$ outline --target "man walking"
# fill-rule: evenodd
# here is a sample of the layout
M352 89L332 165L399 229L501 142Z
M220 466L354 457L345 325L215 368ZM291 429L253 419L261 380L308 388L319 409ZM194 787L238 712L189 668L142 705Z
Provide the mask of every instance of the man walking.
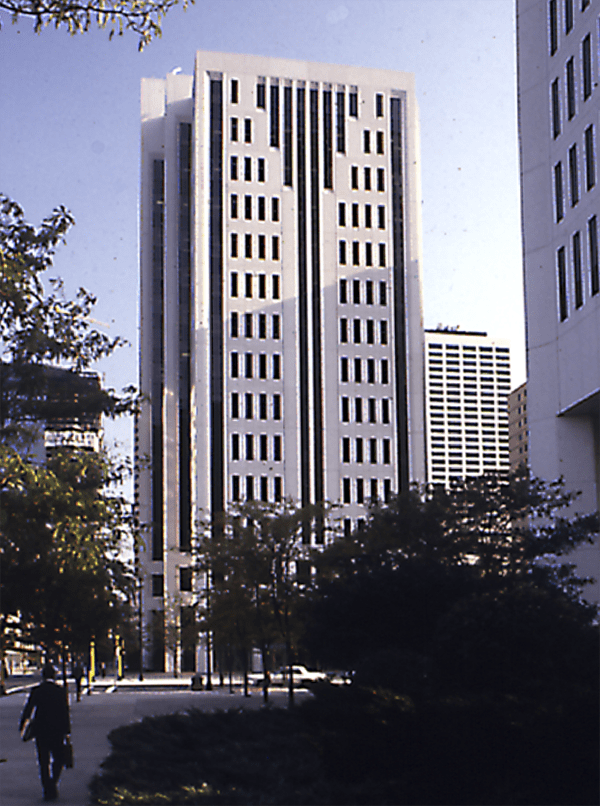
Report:
M43 682L32 690L20 720L20 731L33 713L33 735L36 741L41 780L44 794L44 800L49 801L56 800L58 793L57 787L64 761L64 737L70 734L70 724L69 709L66 689L55 684L55 670L51 663L46 663L42 670ZM52 765L49 764L52 756Z

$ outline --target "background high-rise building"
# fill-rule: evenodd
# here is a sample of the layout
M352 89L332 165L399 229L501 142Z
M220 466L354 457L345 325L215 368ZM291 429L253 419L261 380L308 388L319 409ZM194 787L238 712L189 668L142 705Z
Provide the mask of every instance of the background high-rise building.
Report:
M519 116L526 309L528 380L527 385L530 464L533 474L546 479L564 478L568 489L582 492L572 510L586 513L599 509L600 475L600 278L598 257L598 202L597 145L600 97L598 23L600 7L598 0L517 0ZM578 551L580 570L598 576L598 547ZM587 595L598 597L598 586Z
M364 515L370 499L383 499L425 476L418 126L412 74L243 56L198 52L194 78L175 74L142 82L141 311L141 387L147 398L139 423L138 452L146 460L139 477L140 520L149 524L144 598L147 623L154 619L153 635L164 634L165 610L189 607L193 587L190 550L195 519L221 513L232 502L254 499L271 503L287 496L302 505L322 501L341 502L349 525ZM158 647L154 665L166 654Z
M510 468L512 472L522 465L528 466L529 444L529 436L527 402L527 384L525 382L510 393L508 401L508 429Z
M511 382L510 351L507 341L488 337L486 333L460 331L451 327L425 331L426 362L427 482L449 485L451 481L492 471L507 471L509 464L507 399Z

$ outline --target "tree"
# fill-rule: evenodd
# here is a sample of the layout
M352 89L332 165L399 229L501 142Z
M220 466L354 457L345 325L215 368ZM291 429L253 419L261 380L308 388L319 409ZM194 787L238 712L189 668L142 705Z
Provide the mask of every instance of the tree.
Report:
M129 591L130 577L118 554L125 538L132 534L132 509L115 487L122 481L128 464L106 454L72 448L68 439L44 460L44 430L59 423L84 426L102 414L114 415L133 410L137 402L132 388L121 395L101 389L96 377L83 373L94 361L110 355L123 341L109 338L90 327L89 317L96 298L81 288L75 300L66 300L60 280L50 280L51 292L46 294L43 274L52 267L56 247L63 241L74 218L63 208L58 208L36 228L26 222L22 208L6 197L0 195L0 341L2 348L0 361L0 559L2 563L1 593L0 648L9 613L19 615L24 626L47 646L85 641L84 634L115 619L117 601Z
M161 23L164 16L172 7L179 4L179 0L100 0L89 2L69 2L62 0L0 0L0 8L10 14L14 23L21 17L31 18L34 22L34 31L39 34L45 27L66 28L71 35L87 32L94 24L103 29L108 29L110 39L116 34L120 36L128 29L139 36L138 48L140 52L155 36L161 37ZM182 0L184 11L193 0Z

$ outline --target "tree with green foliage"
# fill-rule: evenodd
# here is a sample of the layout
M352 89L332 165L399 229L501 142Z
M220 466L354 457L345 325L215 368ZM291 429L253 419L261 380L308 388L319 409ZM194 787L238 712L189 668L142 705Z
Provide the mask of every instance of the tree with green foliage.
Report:
M92 363L111 354L123 341L109 338L90 326L90 315L96 298L81 288L75 300L66 300L60 280L50 280L51 292L45 292L44 275L52 266L56 249L74 222L69 212L59 207L37 228L28 223L20 206L4 196L0 196L0 438L0 559L2 563L0 637L1 645L9 615L18 615L32 637L47 647L82 645L94 629L105 629L117 616L117 602L129 591L130 575L118 553L133 530L131 506L119 492L128 464L102 453L70 447L68 438L45 458L44 435L46 427L84 428L103 414L113 416L133 409L137 401L132 387L120 395L101 388L95 377L85 373Z
M10 14L14 24L22 17L32 19L34 23L34 31L39 34L45 27L66 28L71 35L87 32L95 25L102 29L108 29L110 40L116 34L121 37L125 31L130 31L139 37L138 48L140 52L155 37L160 37L162 19L171 8L179 4L180 0L107 0L92 0L92 2L68 2L64 0L0 0L0 9ZM195 0L182 0L181 4L184 9Z

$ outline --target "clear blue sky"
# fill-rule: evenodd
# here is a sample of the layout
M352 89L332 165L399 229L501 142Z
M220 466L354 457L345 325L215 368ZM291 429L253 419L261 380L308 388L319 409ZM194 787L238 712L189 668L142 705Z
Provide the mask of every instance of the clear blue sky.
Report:
M402 70L415 73L421 125L422 188L425 326L454 325L511 339L514 386L525 378L515 74L514 9L513 0L217 0L199 0L186 13L175 7L164 20L163 35L140 54L133 33L108 41L107 32L97 31L73 37L50 28L36 36L25 18L15 25L1 12L0 190L18 201L35 224L60 203L70 209L78 222L57 254L54 274L64 277L70 294L82 285L97 294L96 320L110 325L109 334L125 336L132 342L102 367L108 384L119 388L137 380L138 276L139 100L141 77L163 77L177 66L191 74L196 49L246 53Z

